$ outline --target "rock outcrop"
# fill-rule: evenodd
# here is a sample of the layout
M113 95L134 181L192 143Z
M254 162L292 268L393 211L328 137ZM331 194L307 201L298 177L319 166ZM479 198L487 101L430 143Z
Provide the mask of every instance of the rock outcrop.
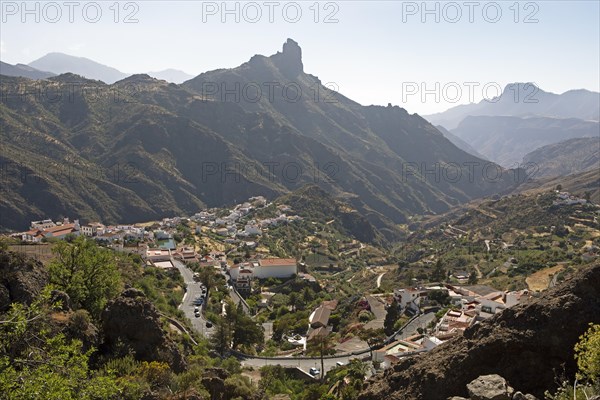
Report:
M0 251L0 311L6 311L12 302L31 303L35 297L39 294L48 282L48 275L42 263L24 254L10 251Z
M169 339L162 327L158 311L152 303L145 297L141 291L134 289L127 289L118 297L108 304L101 317L103 330L105 337L105 343L109 351L120 346L125 346L133 350L136 359L147 361L160 361L168 363L174 371L180 372L186 368L185 358L175 343Z
M416 357L404 359L392 368L370 380L360 398L365 400L394 399L446 399L452 396L468 397L467 385L481 375L497 374L507 379L515 389L542 398L545 390L553 391L556 387L556 377L562 375L573 377L577 371L572 348L591 322L600 323L600 262L583 269L561 284L545 292L539 297L508 309L488 320L475 325L464 332L464 336L453 339L429 352Z
M518 391L516 393L514 390L503 377L496 374L487 375L481 376L469 383L467 387L470 397L469 399L463 397L455 396L448 398L448 400L538 400L535 396L528 394L524 394Z

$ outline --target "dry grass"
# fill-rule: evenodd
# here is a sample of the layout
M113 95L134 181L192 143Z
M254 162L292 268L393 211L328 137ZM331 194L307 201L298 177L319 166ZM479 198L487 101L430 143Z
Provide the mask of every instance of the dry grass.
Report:
M548 288L548 286L552 279L553 275L558 273L566 267L560 264L553 267L548 268L538 271L526 278L526 282L530 291L542 291Z

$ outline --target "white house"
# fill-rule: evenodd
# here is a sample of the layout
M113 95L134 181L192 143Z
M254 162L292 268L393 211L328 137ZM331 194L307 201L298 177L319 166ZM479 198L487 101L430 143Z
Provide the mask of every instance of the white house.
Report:
M84 225L81 226L81 233L85 236L91 237L104 234L104 229L105 229L104 225L98 222L95 222Z
M297 274L297 263L295 259L291 258L287 259L277 258L267 258L258 260L258 266L254 268L254 277L259 279L274 278L288 278Z
M427 295L427 292L428 291L414 288L410 288L406 289L395 289L394 294L401 307L411 309L418 312L422 298Z
M261 229L258 225L254 224L247 224L246 223L244 232L246 236L262 235L262 231Z

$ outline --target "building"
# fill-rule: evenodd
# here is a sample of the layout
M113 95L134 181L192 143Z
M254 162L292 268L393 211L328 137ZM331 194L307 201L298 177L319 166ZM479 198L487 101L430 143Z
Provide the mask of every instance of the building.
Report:
M267 258L258 260L258 266L254 266L253 277L258 279L277 278L289 278L297 274L297 263L295 259L291 258L287 259L277 258Z
M170 261L171 259L171 251L168 249L152 248L148 248L146 251L145 255L145 259L153 263L157 262L166 261Z
M91 237L104 234L104 229L105 229L104 225L98 222L93 222L95 223L91 223L84 225L81 226L81 233L85 236Z
M226 228L218 228L220 229L216 229L215 233L220 236L228 236L229 234L229 230Z
M258 225L254 224L246 224L245 227L244 234L247 236L253 236L262 235L262 231L260 227Z
M414 311L418 311L421 303L422 298L427 296L427 290L423 289L411 288L405 289L395 289L394 294L400 306L404 309L409 309Z
M435 337L440 340L444 341L456 336L462 335L463 331L474 324L476 320L476 314L473 310L468 312L456 310L448 310L436 326L435 331Z
M39 230L41 231L55 227L56 225L52 220L48 219L44 220L38 221L32 221L30 225L30 229L33 230Z
M309 317L309 324L311 328L316 329L322 327L327 327L328 323L331 312L331 308L321 305L313 311Z
M60 225L57 225L51 228L43 230L41 234L46 238L50 238L63 239L68 235L72 235L77 236L80 234L80 228L77 220L73 223L68 223Z
M31 229L31 230L24 232L20 235L22 240L26 242L35 243L40 243L44 237L41 230L37 229Z

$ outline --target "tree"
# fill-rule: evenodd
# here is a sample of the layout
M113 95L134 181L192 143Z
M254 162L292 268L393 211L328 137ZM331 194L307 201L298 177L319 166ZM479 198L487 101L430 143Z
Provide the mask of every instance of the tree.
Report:
M210 338L210 343L215 350L223 357L226 351L230 348L232 339L232 333L231 328L229 322L225 318L219 317L216 321L214 325L214 331Z
M69 296L74 305L87 309L95 318L99 318L100 314L108 301L119 293L122 283L116 265L115 256L112 251L98 246L92 241L80 236L71 243L62 241L57 243L52 250L56 256L51 262L48 269L51 283L55 287L66 292Z
M296 292L291 292L288 297L288 302L291 307L292 307L292 311L296 311L300 298L299 294Z
M332 337L326 332L322 334L317 334L312 337L307 343L307 354L315 354L319 355L321 363L321 372L320 379L323 380L325 375L324 364L324 356L330 354L335 353Z
M472 285L477 283L478 279L478 276L476 271L475 270L471 272L468 279L468 283Z
M213 268L211 267L202 267L198 273L200 282L202 282L207 289L207 293L208 292L216 285L216 276Z
M388 306L386 316L384 322L384 330L385 334L389 336L389 335L393 334L394 330L394 325L399 318L400 314L399 305L396 299L394 298L391 304Z
M53 309L48 305L49 294L46 290L31 306L13 302L10 310L4 314L0 323L0 390L3 399L15 400L40 398L42 392L44 399L55 400L107 400L115 398L120 393L117 383L111 374L102 375L93 373L89 367L89 358L94 349L84 352L80 340L68 340L63 334L53 335L51 326L44 317Z
M244 313L239 313L236 320L233 331L233 348L235 349L241 345L251 346L261 344L264 342L264 331L262 327L252 320L249 316Z
M447 290L433 290L428 294L428 298L433 301L437 302L439 305L444 306L448 305L450 302L450 298L449 294Z
M441 262L442 261L438 259L431 274L430 280L435 282L438 281L444 281L446 278L446 272L443 267Z

